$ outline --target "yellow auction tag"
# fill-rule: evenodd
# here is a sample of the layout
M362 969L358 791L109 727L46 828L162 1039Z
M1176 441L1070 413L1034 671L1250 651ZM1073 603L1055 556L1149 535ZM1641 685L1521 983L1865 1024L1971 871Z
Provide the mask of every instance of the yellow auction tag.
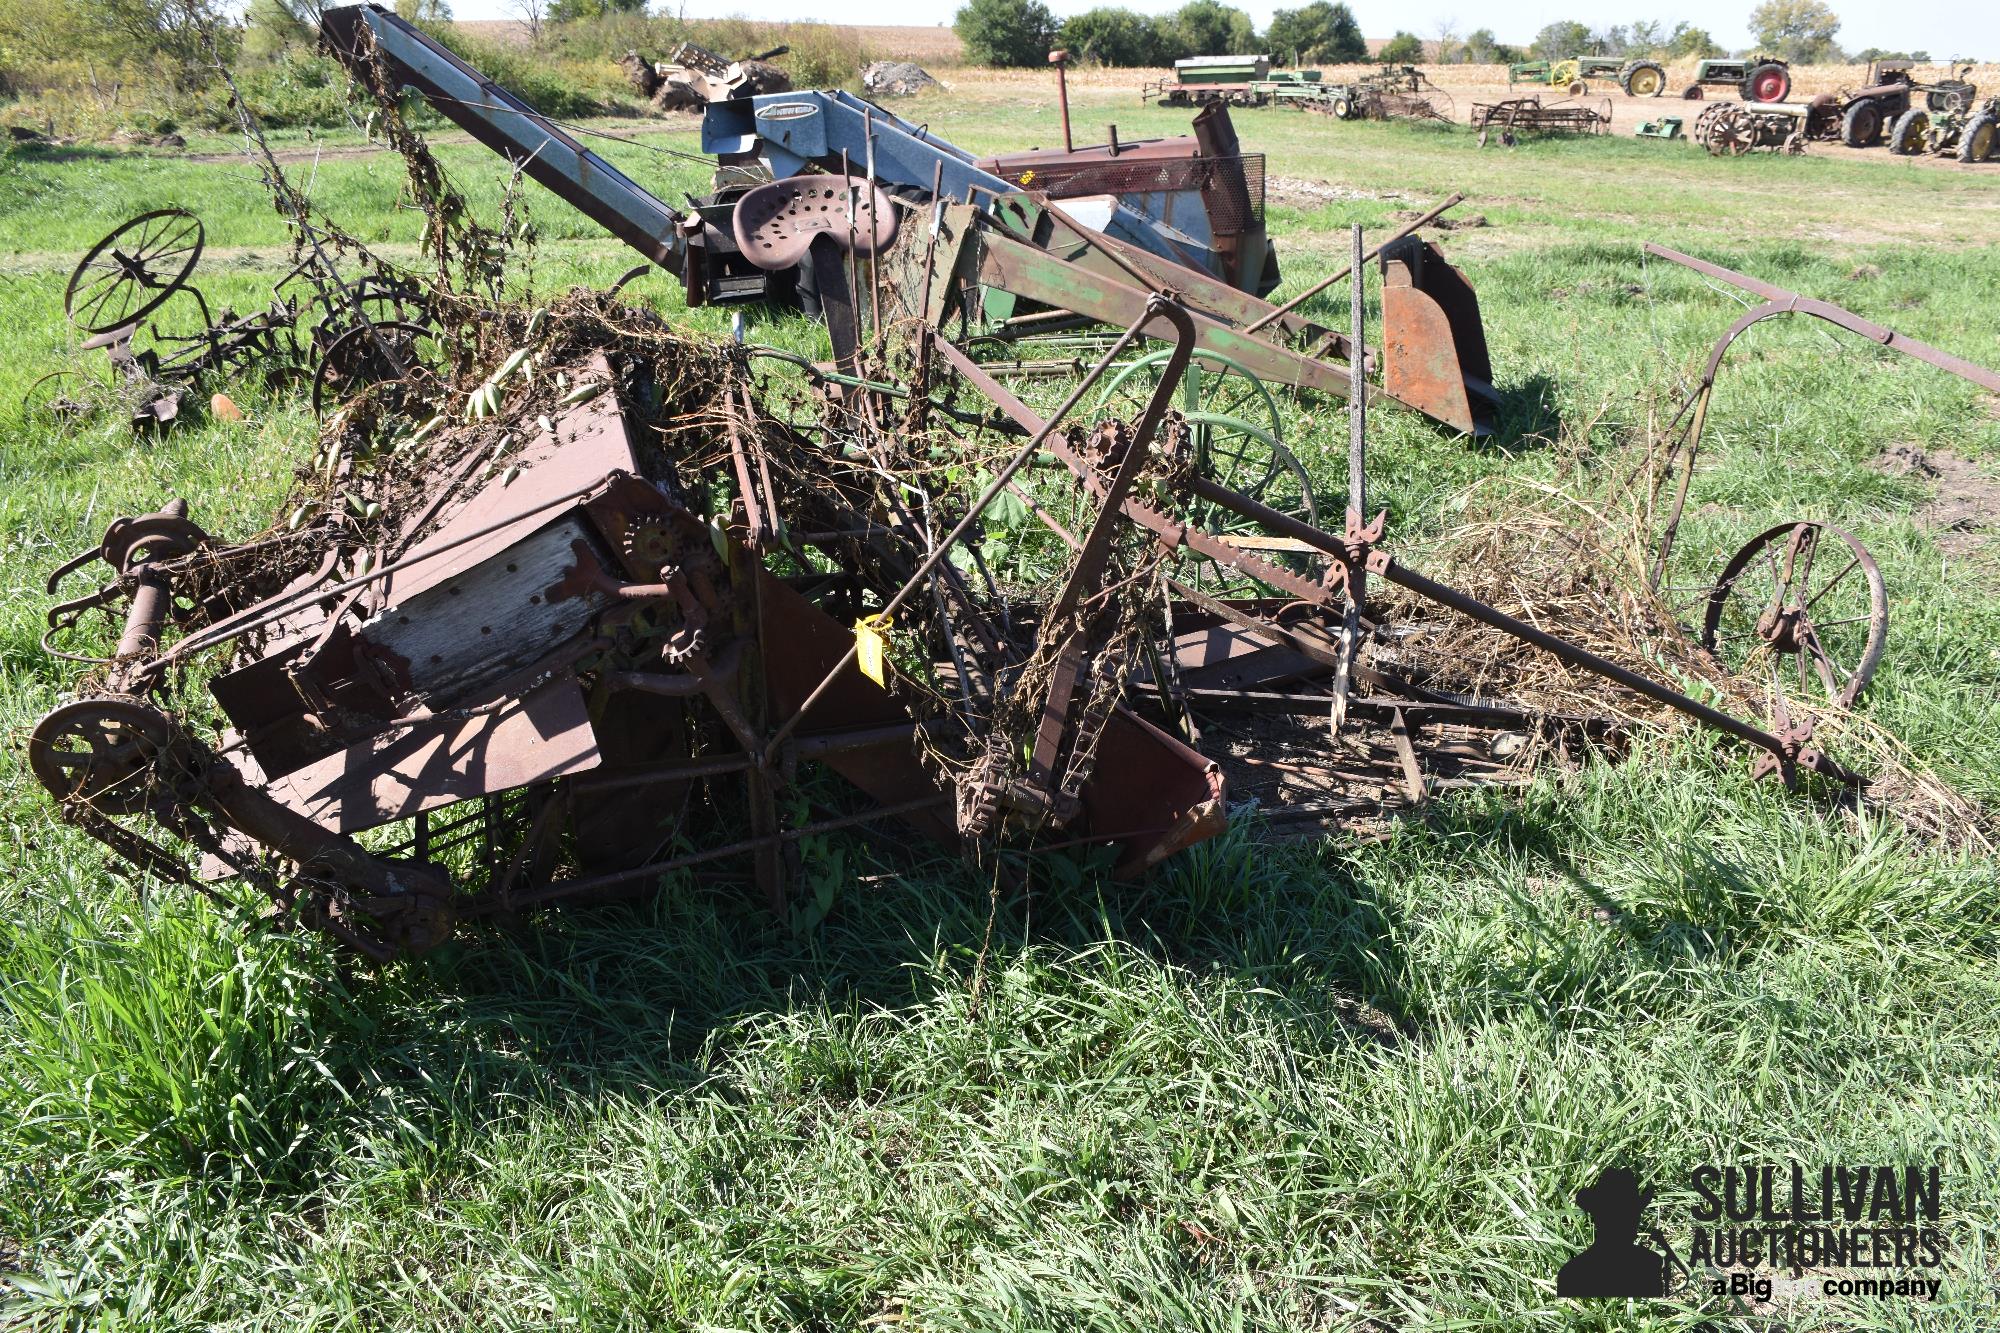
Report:
M887 625L886 618L878 615L865 617L856 621L854 627L857 643L857 663L862 674L879 686L886 686Z

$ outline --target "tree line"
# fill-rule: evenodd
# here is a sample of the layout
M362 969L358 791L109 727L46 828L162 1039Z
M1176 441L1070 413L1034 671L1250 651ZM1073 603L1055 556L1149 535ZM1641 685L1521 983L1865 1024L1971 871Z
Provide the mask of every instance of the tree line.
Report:
M1042 0L966 0L953 25L973 63L1001 66L1024 66L1042 63L1051 49L1064 47L1075 60L1112 66L1161 67L1188 57L1282 50L1289 59L1345 64L1366 59L1368 52L1359 24L1347 4L1316 0L1297 9L1278 9L1269 28L1260 35L1249 13L1216 0L1191 0L1173 13L1155 16L1116 6L1102 6L1059 20Z
M1358 63L1369 59L1365 38L1348 4L1323 0L1275 12L1269 27L1260 33L1247 12L1216 0L1192 0L1177 11L1156 17L1117 6L1101 6L1062 20L1041 0L966 0L953 24L972 63L1003 67L1042 64L1051 48L1064 47L1075 60L1111 66L1162 67L1192 56L1267 53L1286 63ZM1644 20L1600 26L1573 19L1547 23L1525 47L1503 44L1489 27L1464 32L1447 20L1425 34L1398 30L1375 58L1397 63L1506 63L1531 58L1557 60L1587 55L1668 60L1698 59L1729 54L1709 31L1686 21ZM1763 0L1749 13L1747 25L1755 44L1739 54L1772 54L1801 64L1849 60L1836 42L1841 20L1824 0ZM1853 60L1903 55L1921 62L1930 59L1928 51L1895 52L1871 48L1853 54Z

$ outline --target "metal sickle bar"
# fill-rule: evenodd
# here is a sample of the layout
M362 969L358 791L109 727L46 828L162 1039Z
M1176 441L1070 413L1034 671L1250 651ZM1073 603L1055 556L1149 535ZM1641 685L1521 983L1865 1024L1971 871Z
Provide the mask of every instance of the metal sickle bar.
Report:
M1995 393L2000 393L2000 374L1865 319L1831 303L1812 298L1651 242L1644 244L1644 251L1763 297L1768 304L1743 316L1712 352L1705 380L1712 381L1721 356L1731 341L1745 329L1765 318L1794 311L1814 316L1965 379Z

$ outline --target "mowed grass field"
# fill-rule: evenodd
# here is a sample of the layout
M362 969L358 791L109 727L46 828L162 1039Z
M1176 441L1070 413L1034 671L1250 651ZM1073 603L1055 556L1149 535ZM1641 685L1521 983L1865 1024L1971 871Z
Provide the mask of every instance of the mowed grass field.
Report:
M187 893L119 880L94 842L60 825L22 764L19 741L76 674L38 648L46 571L100 538L108 520L184 495L209 530L236 538L262 527L311 442L310 415L288 395L236 385L249 417L137 442L114 420L60 435L22 418L22 392L71 358L61 288L82 250L128 214L178 203L209 225L200 283L213 301L258 306L287 264L284 232L246 164L76 150L0 157L0 703L7 729L0 899L0 1324L34 1328L1343 1329L1985 1329L2000 1321L2000 875L1979 844L1926 842L1888 812L1844 813L1748 780L1748 759L1692 732L1643 739L1628 760L1545 774L1524 792L1459 795L1381 842L1274 843L1252 815L1142 883L1111 883L1091 861L1051 858L998 903L985 967L990 884L945 858L837 838L816 850L811 876L827 910L775 921L732 879L678 877L646 906L556 913L381 969L359 969L317 940L264 934ZM1481 478L1584 486L1670 405L1743 299L1639 253L1651 238L1839 303L1974 361L2000 366L2000 175L1769 156L1717 162L1679 146L1606 139L1480 151L1459 131L1242 112L1245 148L1269 154L1270 222L1292 291L1339 262L1355 221L1378 234L1455 189L1471 195L1443 244L1478 287L1508 419L1501 439L1477 449L1395 411L1375 415L1372 494L1391 508L1391 542L1420 564ZM2000 538L1930 526L1931 483L1880 466L1898 445L2000 470L2000 405L1953 377L1797 320L1762 326L1725 363L1679 572L1711 577L1721 554L1785 516L1837 521L1876 551L1891 589L1891 648L1863 710L1964 793L2000 801ZM1555 1272L1591 1235L1571 1196L1608 1164L1631 1164L1661 1190L1653 1217L1679 1243L1700 1163L1937 1163L1947 1256L1933 1304L1784 1292L1754 1311L1693 1291L1659 1302L1561 1302ZM337 220L388 255L413 258L417 227L395 158L287 142L288 169ZM904 113L981 152L1059 140L1049 90L996 82L918 101ZM631 256L547 195L534 194L536 288L613 279ZM676 126L606 150L667 199L704 185L691 130ZM1079 134L1114 119L1123 138L1184 130L1186 117L1088 87L1076 97ZM1342 425L1335 406L1298 403L1292 438L1337 503ZM480 208L497 204L502 172L479 148L439 150ZM765 315L750 334L800 344L812 331ZM681 318L668 280L628 289Z

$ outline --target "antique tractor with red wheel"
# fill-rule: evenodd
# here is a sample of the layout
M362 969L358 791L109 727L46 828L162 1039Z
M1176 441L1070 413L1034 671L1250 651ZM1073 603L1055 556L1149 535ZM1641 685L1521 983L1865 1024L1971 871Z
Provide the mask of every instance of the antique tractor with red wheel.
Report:
M1683 90L1682 97L1687 100L1701 100L1705 96L1704 88L1710 86L1735 87L1744 102L1782 102L1790 94L1792 83L1788 62L1774 57L1759 55L1748 59L1705 59L1697 64L1694 81Z

